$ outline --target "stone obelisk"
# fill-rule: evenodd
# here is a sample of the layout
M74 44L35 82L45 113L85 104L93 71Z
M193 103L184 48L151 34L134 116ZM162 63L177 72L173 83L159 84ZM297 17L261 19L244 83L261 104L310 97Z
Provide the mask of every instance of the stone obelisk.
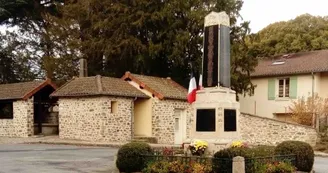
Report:
M205 17L204 30L205 28L204 41L203 68L203 87L213 87L220 86L230 88L230 23L229 16L225 12L215 13L217 12L212 12Z
M229 17L225 12L215 13L217 12L212 12L205 17L205 24L203 64L203 89L197 91L196 100L193 104L193 110L192 125L190 135L190 140L197 139L201 139L208 142L210 151L222 149L233 140L240 138L238 121L240 112L239 111L240 106L236 99L236 92L230 89L230 28ZM187 139L185 143L189 143Z

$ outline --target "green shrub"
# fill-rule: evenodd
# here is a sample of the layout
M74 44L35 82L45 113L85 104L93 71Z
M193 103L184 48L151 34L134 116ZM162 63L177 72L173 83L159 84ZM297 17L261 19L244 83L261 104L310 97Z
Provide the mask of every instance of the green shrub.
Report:
M298 171L303 171L307 172L311 171L313 166L314 160L314 152L312 147L308 144L304 142L298 141L287 141L283 142L276 147L275 152L276 155L288 155L292 154L296 155L296 167Z
M271 162L273 163L262 164L260 168L260 169L257 170L256 173L294 173L296 170L294 166L291 163L287 162Z
M146 173L191 173L189 172L196 173L212 173L212 168L210 164L211 163L199 163L194 161L190 161L186 162L182 161L181 160L168 162L168 161L163 160L161 161L157 161L149 163L146 168L141 172Z
M237 156L241 156L245 158L267 157L273 156L274 155L275 147L273 146L267 146L263 145L261 146L256 146L252 148L238 147L233 147L222 150L219 151L214 154L213 165L213 169L217 172L223 172L226 170L231 170L232 168L232 159ZM245 163L245 168L247 173L254 173L254 169L257 169L257 167L262 164L256 162L258 161L251 159Z
M153 152L151 148L147 143L137 142L133 142L123 145L118 151L116 165L120 172L128 172L126 173L135 172L140 172L145 166L145 161L143 157L140 156L143 155L148 155L153 154Z
M167 161L158 161L154 162L150 162L142 171L144 173L168 173L170 168L170 163Z
M276 146L268 146L264 145L261 145L251 148L251 152L250 150L251 153L250 153L252 157L267 157L272 156L274 155L275 147Z
M247 158L251 157L252 156L251 153L252 153L250 148L246 148L240 147L242 148L237 148L233 147L235 148L230 148L224 149L219 151L214 154L212 163L213 169L216 173L225 172L227 172L231 170L232 168L232 159L237 156L241 156Z

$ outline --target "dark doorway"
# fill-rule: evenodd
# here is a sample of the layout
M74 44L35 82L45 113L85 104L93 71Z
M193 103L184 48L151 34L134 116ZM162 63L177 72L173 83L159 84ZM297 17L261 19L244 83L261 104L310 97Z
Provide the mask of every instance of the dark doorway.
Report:
M58 120L58 114L56 115L52 115L51 107L52 107L57 104L57 99L49 97L51 93L55 90L52 86L48 85L43 88L34 94L34 134L36 135L45 133L42 131L46 128L44 127L53 126L57 126L57 130L58 128L58 122L56 123L51 116L57 116L57 122ZM58 129L57 132L58 134Z

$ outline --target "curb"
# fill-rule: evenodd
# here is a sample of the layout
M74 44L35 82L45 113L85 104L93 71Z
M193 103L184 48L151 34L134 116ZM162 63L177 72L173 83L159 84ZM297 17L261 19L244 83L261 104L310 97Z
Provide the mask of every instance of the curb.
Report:
M119 148L124 144L97 144L87 143L71 142L55 142L41 141L37 141L35 142L24 142L24 144L45 144L62 145L70 145L81 146L85 146L102 147L106 147Z
M321 157L328 158L328 154L315 154L315 157Z
M321 152L319 151L315 151L314 154L316 157L328 157L328 153Z
M45 141L30 141L28 142L21 142L24 144L41 144L64 145L84 146L102 147L106 147L119 148L125 144L102 144L92 143L74 142L63 142ZM179 146L165 145L152 145L151 144L149 145L153 148L173 147L175 147L179 148Z

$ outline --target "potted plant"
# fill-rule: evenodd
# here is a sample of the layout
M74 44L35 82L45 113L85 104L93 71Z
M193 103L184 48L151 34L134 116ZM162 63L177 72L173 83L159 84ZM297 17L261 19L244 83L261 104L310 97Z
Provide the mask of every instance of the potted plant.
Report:
M200 156L204 155L205 151L208 147L208 143L206 141L198 140L194 140L190 143L189 147L189 151L190 150L192 155L196 156Z

